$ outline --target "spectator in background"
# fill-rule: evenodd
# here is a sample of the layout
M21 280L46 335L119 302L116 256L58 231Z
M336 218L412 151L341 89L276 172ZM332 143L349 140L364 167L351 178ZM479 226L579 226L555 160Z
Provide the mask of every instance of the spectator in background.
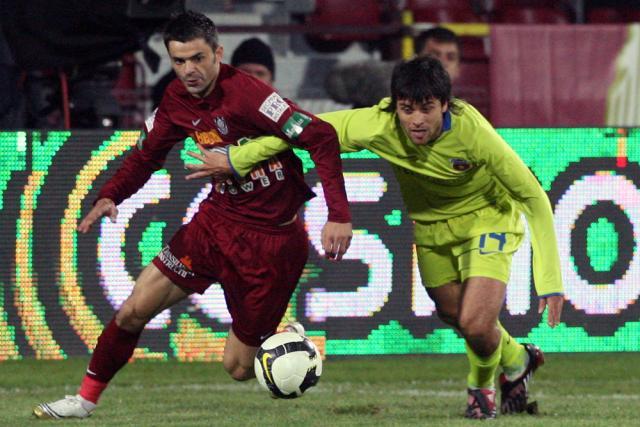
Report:
M431 55L439 59L448 73L453 84L460 75L460 66L462 50L460 41L457 35L452 31L443 27L435 27L421 33L416 39L415 44L415 50L418 56Z
M23 96L19 89L19 76L20 72L14 60L0 26L0 92L3 96L0 99L0 129L15 129L24 127L24 101Z
M370 60L346 64L339 64L332 69L325 80L325 88L330 97L337 102L350 105L355 108L369 107L377 104L382 98L390 96L388 82L391 78L394 62ZM415 41L415 51L419 57L430 55L436 57L443 65L450 77L452 84L460 77L461 44L457 35L449 29L442 27L435 27L419 34Z
M388 81L390 80L393 67L395 63L386 61L372 60L368 60L345 64L340 64L336 66L327 74L324 85L325 89L329 95L334 101L345 104L349 104L354 108L358 108L369 107L377 104L381 99L390 95Z
M271 48L261 40L257 38L245 39L234 51L231 60L231 65L259 79L272 87L275 79L275 64L273 54Z

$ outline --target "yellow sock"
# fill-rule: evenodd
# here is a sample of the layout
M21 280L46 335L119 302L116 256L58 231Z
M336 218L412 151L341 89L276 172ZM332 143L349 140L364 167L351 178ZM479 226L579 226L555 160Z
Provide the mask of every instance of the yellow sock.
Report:
M468 344L465 343L467 355L470 365L470 371L468 375L468 386L471 388L485 388L494 389L494 379L497 368L501 359L501 351L502 339L494 353L487 357L480 357L470 348Z
M527 359L527 353L523 345L519 344L506 330L498 321L498 326L501 331L501 352L500 365L508 378L513 378L518 376L525 370Z

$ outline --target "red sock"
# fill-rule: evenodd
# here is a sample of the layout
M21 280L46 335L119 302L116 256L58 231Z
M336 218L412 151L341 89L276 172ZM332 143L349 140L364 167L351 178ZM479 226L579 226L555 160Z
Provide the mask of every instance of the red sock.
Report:
M95 404L97 404L101 394L105 390L109 383L103 383L93 379L89 375L85 375L81 384L80 389L78 393L85 399Z
M140 333L133 333L125 330L116 325L115 317L103 331L99 338L88 367L86 376L83 380L79 393L82 397L92 402L97 403L99 397L115 374L126 364L136 348Z

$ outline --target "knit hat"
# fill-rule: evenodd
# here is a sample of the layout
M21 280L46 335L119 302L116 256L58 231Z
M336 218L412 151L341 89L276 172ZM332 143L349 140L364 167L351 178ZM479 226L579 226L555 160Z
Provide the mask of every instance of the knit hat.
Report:
M251 38L242 42L235 50L232 55L231 61L231 65L235 67L242 64L249 63L254 63L264 65L271 73L275 78L275 64L271 48L261 40L257 38Z

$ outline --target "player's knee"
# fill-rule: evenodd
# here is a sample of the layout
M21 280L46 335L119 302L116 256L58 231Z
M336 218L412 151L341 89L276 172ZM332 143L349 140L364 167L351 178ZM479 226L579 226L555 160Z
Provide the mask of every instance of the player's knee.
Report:
M458 319L457 320L458 315L457 312L440 307L437 307L437 314L440 319L445 323L455 328L459 328Z
M255 377L255 374L253 368L249 369L244 367L238 367L231 375L231 376L234 380L239 381L246 381L251 379Z
M228 373L231 377L233 379L237 381L246 381L255 377L255 375L253 367L245 367L235 363L231 364L225 364L224 368Z
M473 316L461 316L458 320L459 328L462 333L467 340L482 340L486 336L490 335L492 328L496 325L488 324L483 319Z
M137 314L133 306L125 302L120 309L116 314L115 319L117 325L121 328L127 331L132 332L141 332L150 319L146 317Z

